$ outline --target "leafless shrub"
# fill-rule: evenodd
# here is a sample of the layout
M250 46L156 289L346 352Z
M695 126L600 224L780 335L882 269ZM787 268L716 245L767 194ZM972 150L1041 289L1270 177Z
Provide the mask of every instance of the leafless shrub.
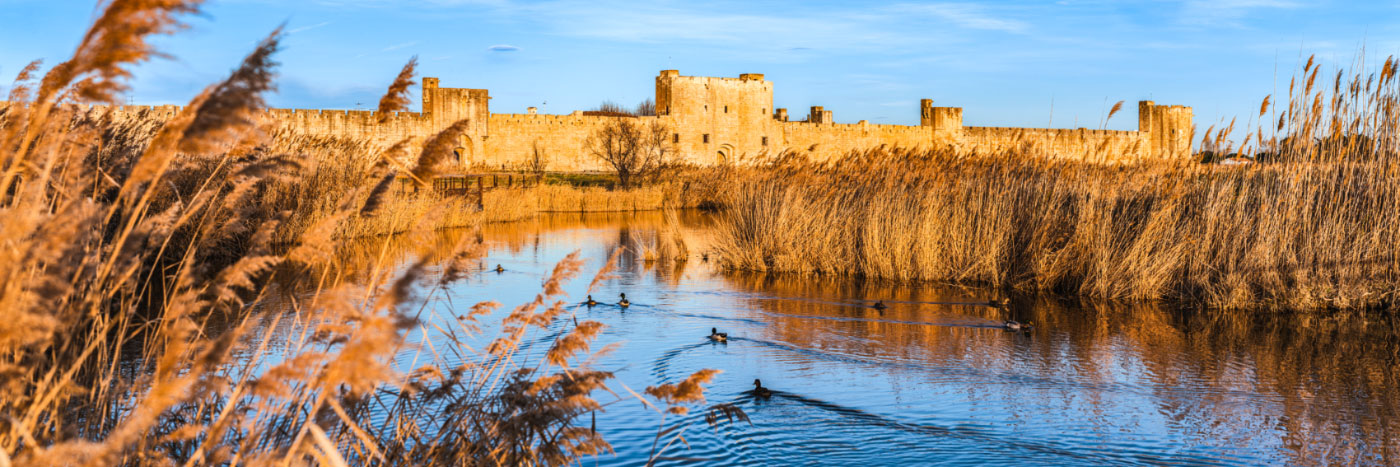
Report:
M526 162L526 170L530 173L535 175L537 180L542 179L548 167L550 158L547 149L542 146L538 140L532 143L530 156Z
M639 116L657 116L655 101L651 98L647 98L638 104L633 114Z
M625 189L632 186L635 178L646 177L670 163L674 157L674 146L670 143L668 126L654 119L643 121L626 118L617 118L611 120L591 134L585 142L586 150L609 166L617 174L620 186Z

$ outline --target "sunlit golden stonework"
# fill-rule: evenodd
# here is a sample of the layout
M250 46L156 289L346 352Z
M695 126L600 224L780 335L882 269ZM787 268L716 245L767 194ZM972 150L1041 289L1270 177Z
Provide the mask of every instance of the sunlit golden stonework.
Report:
M773 107L773 84L761 74L743 74L736 78L681 76L677 70L663 70L656 79L655 100L656 115L635 118L660 120L671 132L670 144L685 161L700 164L719 164L786 150L808 152L820 159L883 145L927 149L950 147L963 151L993 152L1030 144L1038 153L1066 157L1098 159L1111 162L1144 158L1189 158L1193 131L1191 107L1139 102L1139 131L989 127L963 126L963 108L934 106L931 99L920 100L920 126L871 124L864 120L851 124L834 123L832 111L814 105L803 120L790 120L788 109ZM368 138L385 147L407 137L420 142L463 118L470 122L457 147L458 164L513 168L523 166L536 145L551 155L550 169L565 171L606 169L584 147L585 139L613 117L578 111L565 115L538 114L533 106L524 113L491 113L488 90L439 87L439 78L427 77L421 82L422 112L396 112L382 123L377 112L348 110L268 109L268 115L292 130L310 134ZM174 113L179 107L117 106L117 112Z

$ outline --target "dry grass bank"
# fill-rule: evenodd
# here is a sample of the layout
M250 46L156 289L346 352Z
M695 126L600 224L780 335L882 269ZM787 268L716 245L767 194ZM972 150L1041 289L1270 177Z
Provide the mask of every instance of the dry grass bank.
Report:
M525 219L543 212L614 212L659 210L665 208L693 208L712 201L714 191L701 181L708 170L690 168L668 173L668 179L626 190L556 184L488 190L482 198L482 208L478 210L475 194L450 195L430 189L404 190L403 172L392 171L393 166L410 164L401 157L390 161L382 150L365 140L311 136L273 130L254 147L233 148L233 158L279 157L275 171L244 199L246 213L263 221L285 212L285 218L272 233L275 244L291 244L310 227L330 218L335 238L370 237L405 233L415 229L469 227L484 222L505 222ZM114 116L97 109L74 111L71 124L99 134L96 159L124 170L150 145L158 130L168 123L168 118L154 110L143 114ZM202 188L206 180L229 175L229 154L181 154L176 156L178 163L167 178L169 190L161 190L152 201L156 209L166 207ZM346 205L364 205L377 184L390 174L399 176L376 195L375 208L351 215L335 216Z
M1400 109L1393 60L1374 74L1336 75L1335 86L1316 90L1317 67L1309 61L1286 104L1276 108L1266 100L1259 113L1265 125L1253 131L1242 152L1268 162L1233 168L1185 161L1106 166L1044 159L1033 153L962 154L951 151L874 150L827 163L812 163L793 156L739 176L727 199L716 248L728 268L968 283L1106 298L1162 300L1220 308L1361 308L1394 306L1400 287ZM1213 135L1205 134L1203 146L1223 148L1225 131Z
M465 234L444 257L423 257L404 267L378 263L354 284L331 272L350 237L405 230L427 230L459 210L453 201L427 197L397 200L384 188L401 171L429 178L449 151L440 142L457 138L458 124L435 137L420 154L377 153L356 142L278 138L255 124L263 93L271 88L280 33L272 34L225 80L210 87L168 122L141 118L119 123L60 104L71 102L115 103L131 65L154 56L148 36L180 30L179 18L198 12L199 2L107 2L71 58L40 77L37 63L24 70L0 115L0 361L0 465L243 464L558 465L609 452L609 444L580 421L603 404L592 397L613 375L587 366L601 323L568 321L561 285L579 274L582 261L573 255L560 262L535 299L510 310L484 350L458 344L421 358L413 371L394 366L395 355L413 350L405 336L444 331L461 338L478 335L478 320L502 307L486 297L466 310L444 310L425 305L444 285L468 275L485 248ZM661 421L655 438L671 447L679 430L665 425L665 413L682 413L703 400L703 386L716 372L707 369L675 384L646 388ZM284 274L296 275L312 288L292 305L294 313L256 311L270 298L267 284ZM410 61L381 102L380 111L401 111L414 69ZM556 335L542 361L523 360L515 351L546 331ZM452 329L424 325L420 313L452 314L435 319ZM289 325L289 341L270 345L272 333ZM710 407L717 416L743 414L724 404ZM429 281L429 268L442 271Z

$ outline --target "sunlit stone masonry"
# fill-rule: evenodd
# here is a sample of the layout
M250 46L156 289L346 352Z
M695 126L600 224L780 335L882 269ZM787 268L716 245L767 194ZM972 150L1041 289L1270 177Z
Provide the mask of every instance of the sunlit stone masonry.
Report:
M603 170L603 166L585 150L585 140L596 130L617 118L636 118L642 124L664 123L674 153L686 161L699 164L734 163L788 150L808 152L817 160L881 146L987 152L1023 146L1054 157L1087 158L1096 162L1123 162L1143 159L1189 157L1194 133L1191 107L1158 105L1151 101L1140 101L1138 131L988 127L963 126L963 108L934 106L932 99L921 99L919 126L835 122L832 110L813 105L802 120L790 119L788 109L773 107L773 84L761 74L743 74L736 78L681 76L677 70L662 70L655 80L656 116L625 117L597 115L578 110L566 115L538 114L533 106L524 113L491 113L487 89L442 88L437 77L422 78L422 112L395 112L382 122L375 111L300 109L268 109L265 116L290 130L310 134L364 138L385 146L409 137L416 145L462 118L471 123L458 138L455 162L465 167L520 168L538 147L548 158L548 170L563 171ZM180 109L174 106L121 106L103 110L122 113L153 113L171 115Z

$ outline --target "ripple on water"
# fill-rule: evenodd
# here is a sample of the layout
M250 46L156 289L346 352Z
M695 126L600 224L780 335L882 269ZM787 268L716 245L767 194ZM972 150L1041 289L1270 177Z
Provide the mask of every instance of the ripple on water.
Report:
M598 461L610 465L645 465L663 416L631 397L648 386L676 382L705 367L723 370L707 388L707 403L732 402L746 410L751 421L709 427L698 405L686 417L666 416L665 426L681 426L688 445L671 445L660 464L769 465L906 465L934 463L980 465L1239 465L1356 463L1400 464L1400 419L1400 394L1395 374L1374 370L1396 367L1397 344L1384 328L1341 320L1298 326L1283 316L1250 318L1181 313L1145 305L1083 306L1023 297L1004 309L985 305L1000 292L884 284L821 278L721 273L696 260L673 268L650 268L626 248L656 224L645 216L591 220L578 216L486 229L491 252L483 265L504 264L505 273L488 272L453 285L430 301L431 320L449 319L448 308L490 299L504 303L503 311L482 320L482 335L466 337L462 344L481 350L507 309L533 299L557 260L578 249L588 262L582 277L566 286L572 302L590 294L604 303L593 307L570 305L563 319L528 334L514 359L531 366L577 320L597 320L607 326L593 347L621 345L592 364L617 374L596 425L617 452ZM452 340L430 335L428 342L400 353L394 363L406 370L434 354L480 360L466 349L452 355ZM619 246L625 248L615 278L587 291L588 276ZM1026 334L1000 331L1004 319L1036 322L1036 331ZM778 392L768 400L756 400L747 393L756 377ZM716 344L704 339L712 327L730 334L730 343ZM624 310L612 303L623 292L634 304ZM890 306L884 311L869 307L878 300Z

